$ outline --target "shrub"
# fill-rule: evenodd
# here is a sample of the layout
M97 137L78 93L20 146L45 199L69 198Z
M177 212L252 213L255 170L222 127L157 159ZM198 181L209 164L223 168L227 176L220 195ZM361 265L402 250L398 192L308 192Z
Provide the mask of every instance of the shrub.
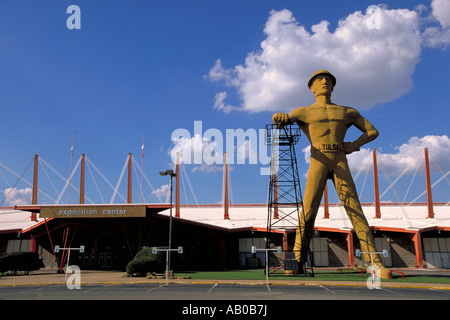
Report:
M3 276L3 273L9 271L9 266L8 257L6 256L0 258L0 271L2 274Z
M126 273L129 275L145 276L149 273L154 272L161 272L164 270L165 260L165 256L164 252L159 252L155 254L152 253L152 248L144 248L137 253L133 260L128 263L126 267Z
M17 271L24 271L27 275L31 271L39 270L41 268L45 267L41 259L37 253L31 252L15 252L7 255L1 258L0 259L0 272L5 273L3 272L11 271L17 274Z

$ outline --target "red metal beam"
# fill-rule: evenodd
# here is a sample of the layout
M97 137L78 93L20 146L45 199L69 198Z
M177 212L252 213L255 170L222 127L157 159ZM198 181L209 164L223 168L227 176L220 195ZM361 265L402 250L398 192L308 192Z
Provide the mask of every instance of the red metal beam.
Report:
M176 164L176 198L175 203L176 201L175 208L175 217L178 218L180 217L180 179L179 160L179 153L177 153Z
M47 222L47 218L44 218L44 221L46 228L50 243L55 260L56 265L58 266L58 260L56 256L56 254L54 250L54 246L52 240L49 229L48 228Z
M37 204L38 184L38 158L39 158L37 154L35 154L34 159L34 168L33 181L32 200L32 205L36 205ZM32 212L31 215L31 221L37 221L37 217L35 212Z
M227 156L225 151L224 154L224 194L224 218L225 220L229 220L230 219L229 214L228 192L228 173Z
M37 246L36 237L33 235L31 235L30 252L38 253L37 252Z
M348 231L346 239L347 243L349 259L349 267L353 267L355 266L354 257L354 253L353 255L354 250L353 235L353 233Z
M329 210L328 195L328 191L327 182L325 185L323 197L324 199L324 219L329 219Z
M66 254L68 253L68 250L64 250L62 253L62 257L59 265L58 268L59 271L63 270L63 268L64 262L66 258ZM69 225L66 229L65 231L64 229L63 236L64 248L67 248L67 241L69 230Z
M128 158L128 188L127 199L127 203L132 203L132 155L133 154L129 153Z
M80 184L80 204L84 204L85 192L85 154L82 154L81 157L81 165Z
M373 162L374 188L375 208L375 217L376 219L381 218L380 201L379 189L378 178L377 162L376 149L373 149Z
M420 232L416 232L413 237L413 240L415 249L417 265L418 268L421 269L423 268L423 258L422 243L421 236Z
M60 269L61 271L63 267L67 260L69 256L69 250L64 250L63 254L63 258L61 261L61 269ZM72 235L71 239L67 248L71 248L76 233L79 225L79 222L76 223L75 229ZM67 229L66 240L67 240L69 233L69 227L67 227ZM66 244L63 246L66 247Z
M431 185L430 170L429 163L428 148L425 148L424 151L425 160L426 180L426 184L427 204L428 214L427 218L434 218L433 202L432 197L432 190Z

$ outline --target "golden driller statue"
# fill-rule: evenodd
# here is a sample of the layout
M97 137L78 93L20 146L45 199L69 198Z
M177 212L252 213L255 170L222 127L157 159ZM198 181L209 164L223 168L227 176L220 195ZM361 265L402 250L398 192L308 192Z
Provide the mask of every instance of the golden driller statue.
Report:
M356 233L359 240L362 252L376 252L375 243L367 221L362 210L353 179L348 164L346 155L359 150L361 146L373 140L378 136L378 132L370 122L360 115L358 111L352 108L338 105L331 102L331 94L336 83L335 77L329 72L325 70L319 70L313 74L308 83L310 89L316 97L316 102L309 106L296 108L288 114L284 113L274 113L273 122L283 125L297 123L307 137L311 144L311 157L303 202L302 212L297 230L294 249L297 260L302 267L307 258L308 247L313 233L314 223L320 204L327 179L331 179ZM353 125L364 133L354 142L343 142L348 128ZM388 278L389 272L383 265L381 259L378 254L374 254L374 264L380 268L379 277ZM365 257L366 261L370 261L370 257L367 253Z

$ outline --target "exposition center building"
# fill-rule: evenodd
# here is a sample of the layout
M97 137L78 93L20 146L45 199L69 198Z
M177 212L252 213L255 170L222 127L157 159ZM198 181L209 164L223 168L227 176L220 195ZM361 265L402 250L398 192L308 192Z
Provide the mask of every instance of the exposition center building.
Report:
M95 268L124 269L142 247L167 247L170 239L172 248L183 247L183 254L171 253L171 267L176 270L222 269L260 267L265 265L265 252L252 253L252 246L262 249L266 247L270 211L267 204L239 204L231 205L227 199L227 183L225 183L225 205L202 205L184 206L180 204L179 179L176 179L175 204L137 204L131 202L131 175L129 170L129 192L127 204L84 204L84 188L80 188L80 204L66 205L37 205L37 184L33 185L33 205L24 205L0 209L0 256L11 252L24 251L36 252L43 258L45 266L62 269L68 261L68 250L55 251L55 246L62 248L72 248L69 263L84 268ZM410 204L380 203L379 197L375 196L375 203L362 204L364 213L374 234L377 250L388 250L388 256L383 258L385 266L395 268L450 268L450 203L432 203L431 186L427 178L427 202ZM313 238L310 245L312 262L315 267L329 267L336 268L361 266L363 262L354 253L359 247L359 242L342 204L329 204L325 193L316 219ZM271 246L283 246L283 254L271 253L270 264L278 262L280 267L293 249L296 227L270 230ZM179 177L179 168L177 164L175 176ZM84 252L77 251L83 245Z
M172 220L171 248L183 247L183 254L172 253L173 269L214 269L260 267L265 265L265 253L251 253L251 247L265 248L267 225L267 205L232 205L226 209L221 205L181 206L176 211L174 207L170 219L170 204L124 204L118 205L19 206L0 210L0 243L3 253L18 251L35 251L43 257L46 267L62 268L67 263L63 250L56 254L53 249L57 244L62 248L77 248L84 245L84 252L71 252L70 263L85 268L104 268L123 269L126 265L142 247L167 246L170 222ZM408 206L392 204L381 205L382 217L375 218L375 206L363 204L363 209L374 234L378 250L388 250L388 258L383 258L386 266L396 268L414 267L421 268L450 268L450 207L445 204L434 204L434 218L428 218L426 204L417 204ZM360 244L341 205L321 206L316 220L314 237L311 244L315 267L336 267L361 266L362 262L353 254ZM286 253L292 249L296 229L276 230L278 239L273 244L283 246Z

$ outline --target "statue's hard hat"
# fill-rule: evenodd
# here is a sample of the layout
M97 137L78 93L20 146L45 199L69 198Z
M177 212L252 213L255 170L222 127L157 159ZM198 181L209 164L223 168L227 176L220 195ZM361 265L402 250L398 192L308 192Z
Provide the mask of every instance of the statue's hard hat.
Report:
M313 74L308 82L308 87L310 88L312 84L314 79L318 76L321 75L325 75L329 76L332 80L333 88L336 84L336 79L329 71L325 70L322 69L317 71Z

